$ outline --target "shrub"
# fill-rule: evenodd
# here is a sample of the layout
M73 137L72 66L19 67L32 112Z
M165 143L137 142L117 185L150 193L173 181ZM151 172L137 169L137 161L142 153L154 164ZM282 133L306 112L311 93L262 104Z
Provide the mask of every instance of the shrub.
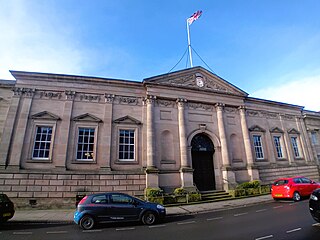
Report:
M178 196L185 195L189 192L183 188L176 188L173 193L173 194L177 196L178 194Z
M261 186L260 181L256 180L255 180L251 182L253 188L259 188Z
M165 197L164 195L164 204L171 204L176 203L176 200L174 196L170 195L166 195Z
M145 195L147 198L152 197L158 197L163 195L163 190L159 188L146 188L145 191Z
M199 193L189 193L188 196L188 201L190 202L194 202L202 200L201 199L201 194Z
M237 186L236 189L242 189L255 188L259 188L260 186L260 181L256 180L255 181L247 182L242 183Z

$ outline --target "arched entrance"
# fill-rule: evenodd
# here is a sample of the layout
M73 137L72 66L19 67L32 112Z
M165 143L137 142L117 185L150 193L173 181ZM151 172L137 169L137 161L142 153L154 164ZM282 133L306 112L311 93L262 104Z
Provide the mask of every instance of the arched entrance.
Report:
M192 150L191 148L192 158L192 165L194 170L193 177L194 182L199 191L206 191L215 190L215 184L214 167L213 162L214 146L211 140L207 135L201 133L194 136L191 142Z

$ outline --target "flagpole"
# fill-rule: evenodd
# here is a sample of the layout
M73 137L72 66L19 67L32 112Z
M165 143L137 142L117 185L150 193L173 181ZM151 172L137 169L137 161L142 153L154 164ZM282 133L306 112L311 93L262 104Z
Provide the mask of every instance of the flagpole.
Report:
M188 42L188 49L189 53L190 63L191 68L193 67L192 56L191 48L190 33L188 20L188 18L186 22L187 24L187 28Z

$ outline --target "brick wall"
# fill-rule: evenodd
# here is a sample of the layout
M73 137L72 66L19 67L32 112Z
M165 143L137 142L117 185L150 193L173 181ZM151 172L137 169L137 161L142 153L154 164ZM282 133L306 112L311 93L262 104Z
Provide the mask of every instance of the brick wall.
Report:
M61 173L36 173L32 172L24 173L8 173L8 171L0 172L0 192L6 193L10 197L17 207L31 207L30 200L36 200L37 204L33 207L45 208L50 207L75 207L76 194L86 194L111 191L127 193L131 195L142 195L146 185L146 180L145 175L141 173L139 174L126 173L122 174L113 174L109 173L105 174L97 173L90 174L76 173L69 174Z

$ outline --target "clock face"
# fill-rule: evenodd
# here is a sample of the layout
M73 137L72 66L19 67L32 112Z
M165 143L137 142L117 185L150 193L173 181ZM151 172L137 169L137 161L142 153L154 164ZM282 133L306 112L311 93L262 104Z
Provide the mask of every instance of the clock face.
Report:
M204 86L204 83L202 78L201 77L197 77L196 80L196 82L197 86L202 87Z

